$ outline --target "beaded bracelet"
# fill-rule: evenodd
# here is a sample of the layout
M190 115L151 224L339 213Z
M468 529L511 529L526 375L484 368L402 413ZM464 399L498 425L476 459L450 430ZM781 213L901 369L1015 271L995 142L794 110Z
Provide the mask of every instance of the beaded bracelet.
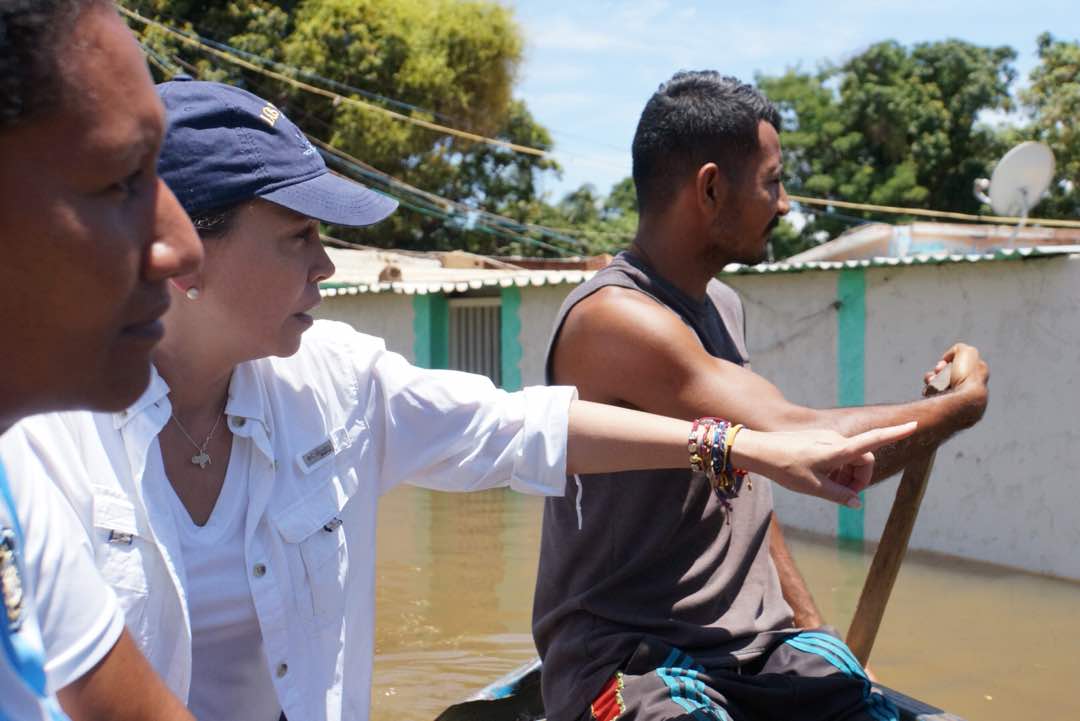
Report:
M736 494L743 479L749 479L746 471L735 467L730 453L737 435L744 427L739 423L728 428L725 443L724 473L730 480L732 486L736 488ZM747 486L748 490L752 490L752 482L747 480Z
M736 436L743 427L715 417L703 417L694 421L689 436L687 446L689 454L691 470L705 475L717 496L726 501L737 496L741 488L742 482L747 476L746 472L734 467L731 451ZM752 491L752 487L748 482L747 487Z

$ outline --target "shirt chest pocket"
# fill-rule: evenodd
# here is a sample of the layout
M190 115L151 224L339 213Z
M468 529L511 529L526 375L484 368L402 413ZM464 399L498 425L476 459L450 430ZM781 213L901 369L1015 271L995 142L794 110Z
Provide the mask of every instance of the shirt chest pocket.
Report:
M149 611L150 599L149 566L154 562L156 551L145 530L141 531L134 505L126 499L112 496L94 496L94 538L98 566L106 582L114 589L125 617L125 623L137 641L142 644L153 636L156 624Z
M146 554L151 551L151 545L140 531L135 508L129 500L109 496L96 496L94 500L94 511L95 543L100 571L108 583L116 589L145 594L148 590L146 566Z
M322 482L320 489L292 506L274 519L283 541L293 547L299 556L304 576L302 583L294 584L297 602L302 612L309 612L317 625L339 623L343 620L345 605L345 588L348 566L348 552L341 511L344 504L332 474Z

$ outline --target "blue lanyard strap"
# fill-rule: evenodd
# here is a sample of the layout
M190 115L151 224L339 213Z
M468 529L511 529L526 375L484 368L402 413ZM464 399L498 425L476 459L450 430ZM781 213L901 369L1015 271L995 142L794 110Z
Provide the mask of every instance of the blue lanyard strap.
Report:
M23 541L22 533L17 514L14 499L12 495L3 464L0 462L0 495L7 506L18 542L21 548Z

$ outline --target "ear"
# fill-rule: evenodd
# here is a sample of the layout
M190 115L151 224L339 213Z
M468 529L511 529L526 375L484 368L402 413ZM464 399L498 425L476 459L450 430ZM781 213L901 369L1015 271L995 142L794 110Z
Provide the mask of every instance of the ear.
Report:
M709 162L700 167L695 178L695 186L697 203L702 212L710 217L716 217L726 206L729 195L732 189L730 181L726 174L715 163Z

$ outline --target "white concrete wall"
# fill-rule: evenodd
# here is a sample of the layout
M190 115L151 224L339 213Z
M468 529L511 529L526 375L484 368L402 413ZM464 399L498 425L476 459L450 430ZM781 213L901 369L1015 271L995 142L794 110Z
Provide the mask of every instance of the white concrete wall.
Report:
M559 308L566 297L576 286L564 284L521 288L521 305L519 313L522 330L520 340L522 348L521 372L523 385L542 385L545 381L545 360L547 348Z
M316 316L349 323L359 331L384 338L389 348L414 361L414 322L413 296L389 293L340 296L325 298L316 311ZM576 286L570 285L521 287L521 305L519 311L522 330L519 340L522 347L521 373L524 386L544 384L544 358L551 330L559 308L565 297Z
M722 279L739 292L746 311L748 349L753 370L776 384L787 398L802 405L820 408L837 406L837 315L835 310L837 275L829 271L755 276L730 276ZM776 489L774 495L777 511L784 524L826 535L835 535L837 526L837 508L824 503L808 503L801 497Z
M867 403L894 402L916 398L922 375L954 340L976 344L991 366L991 404L982 422L941 448L910 546L1080 580L1080 434L1077 424L1080 394L1080 258L1058 257L1046 259L868 270L866 295L865 392ZM811 405L836 405L836 314L812 315L835 299L837 272L807 272L729 278L746 300L751 354L756 370L775 382L789 397ZM785 524L821 533L835 533L837 512L810 499L781 492L776 494L778 511ZM895 492L895 479L867 492L866 538L878 539Z
M383 338L388 348L414 362L413 296L388 293L325 297L315 314L320 317L348 323L361 332Z
M921 377L952 343L960 339L978 346L991 367L991 402L983 422L942 447L910 546L1080 580L1080 379L1080 258L1062 257L866 270L865 402L884 403L916 399L921 389ZM747 312L749 345L754 369L774 382L794 402L817 407L837 406L837 323L835 306L838 271L811 271L800 273L729 276L724 279L741 293ZM347 321L363 331L387 338L388 346L412 359L412 297L387 294L340 297L324 301L320 315ZM522 383L542 384L544 354L557 310L573 285L522 288ZM778 490L775 500L784 524L827 535L837 532L837 508L816 500ZM867 540L878 540L897 486L895 478L867 491L865 529Z

